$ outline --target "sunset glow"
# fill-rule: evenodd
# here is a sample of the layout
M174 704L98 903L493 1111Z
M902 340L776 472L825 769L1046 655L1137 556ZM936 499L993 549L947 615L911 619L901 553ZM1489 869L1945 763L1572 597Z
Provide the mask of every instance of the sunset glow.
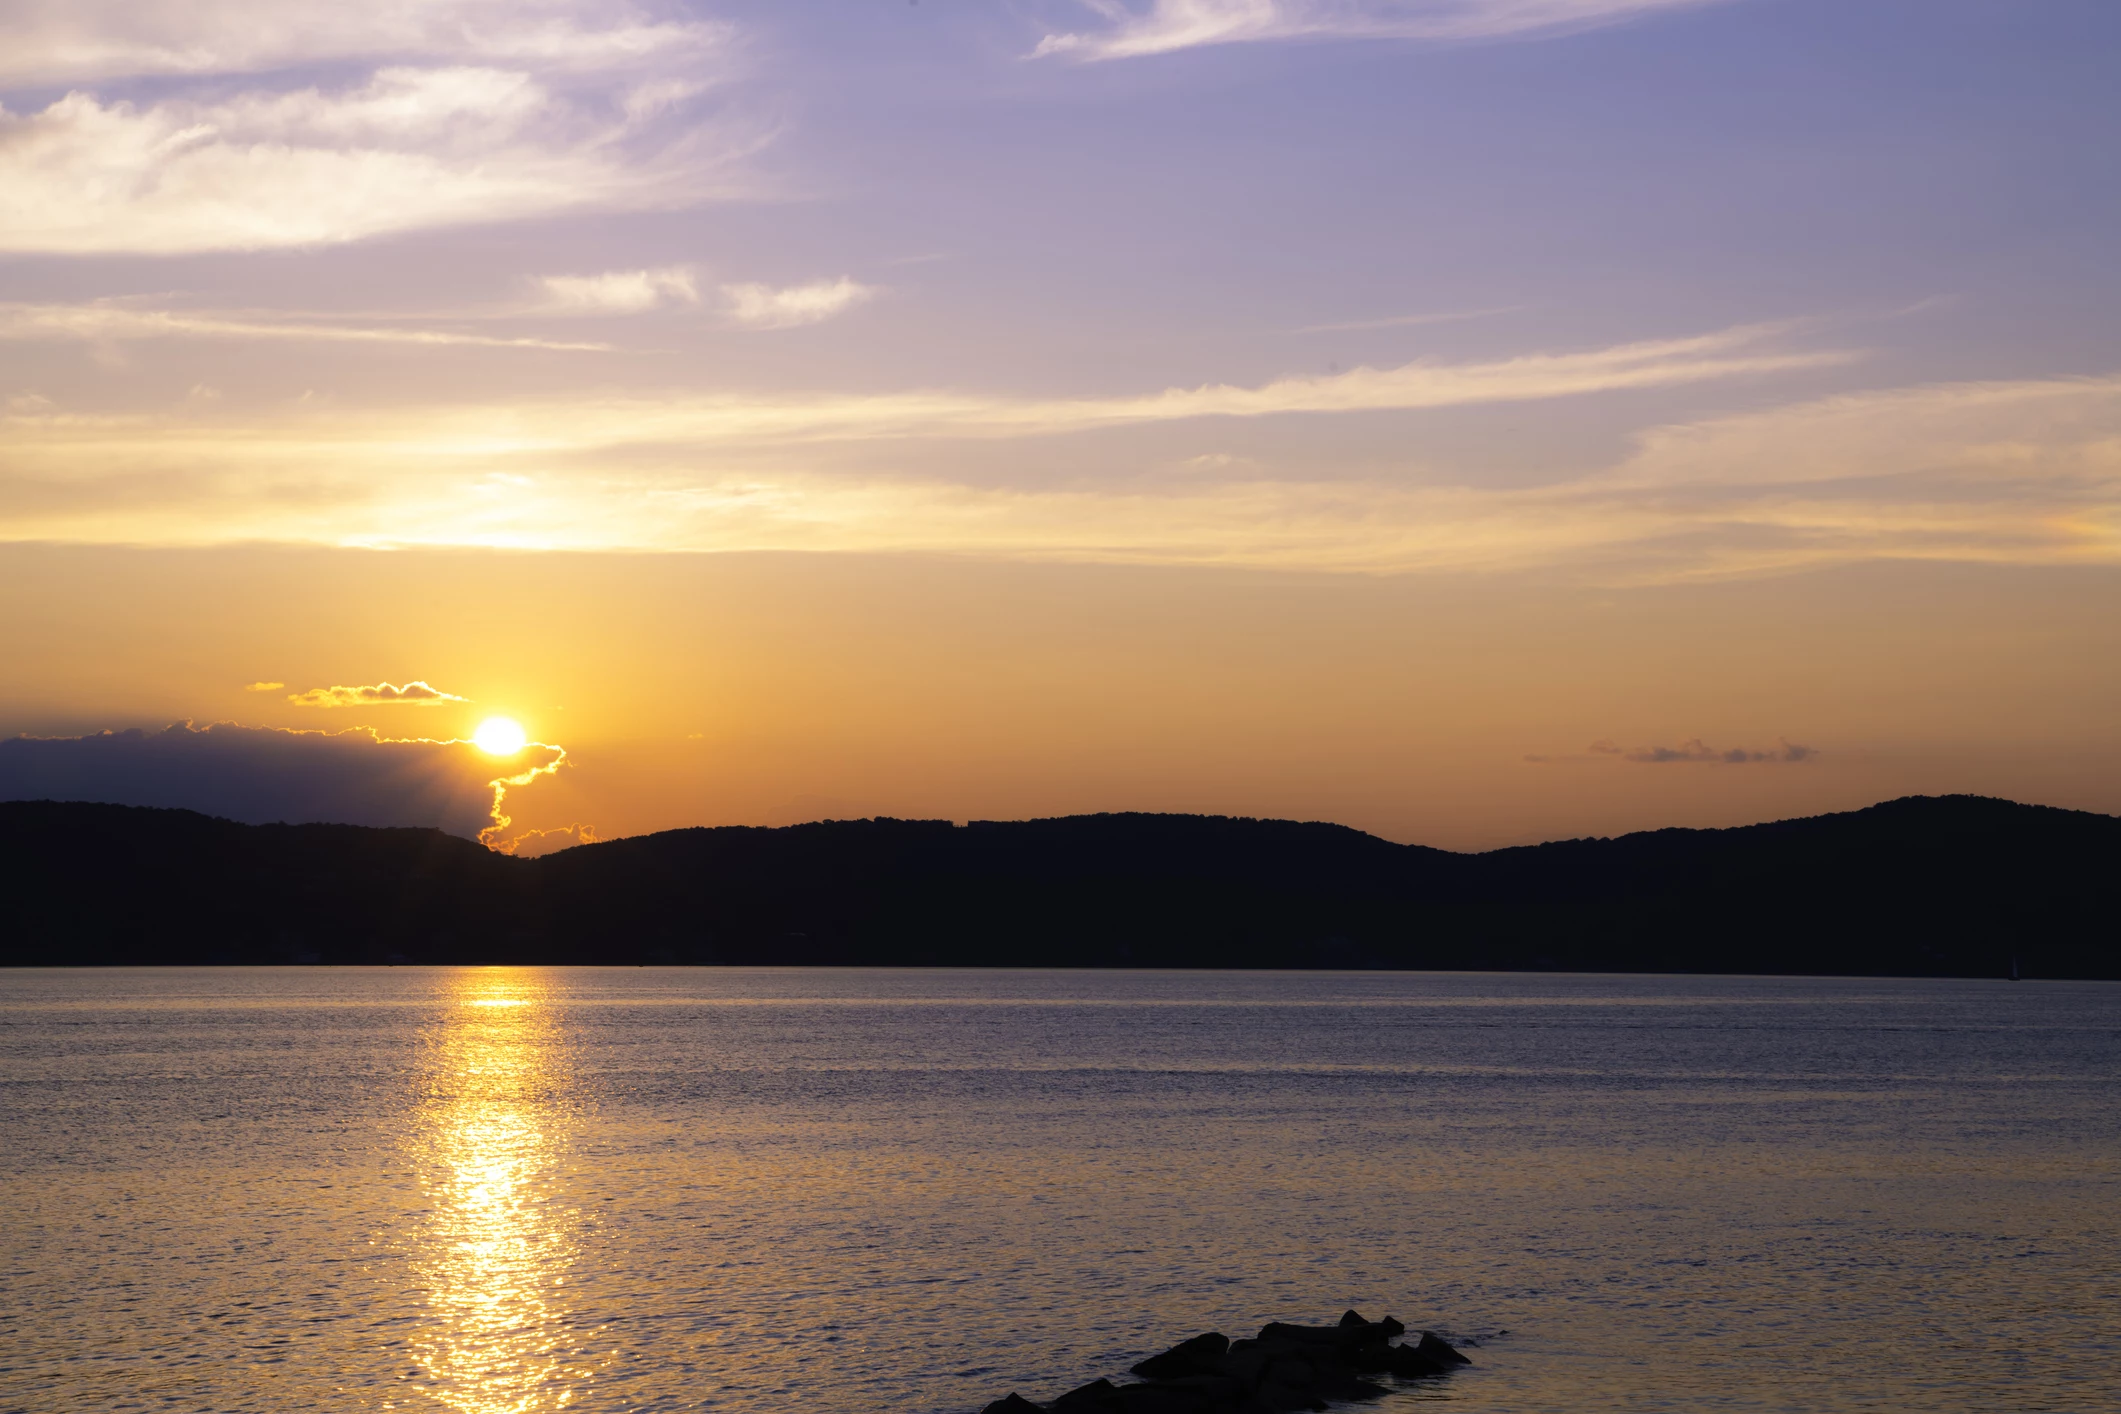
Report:
M494 756L510 756L520 752L527 743L527 733L519 723L507 717L486 718L475 730L472 740L480 749Z

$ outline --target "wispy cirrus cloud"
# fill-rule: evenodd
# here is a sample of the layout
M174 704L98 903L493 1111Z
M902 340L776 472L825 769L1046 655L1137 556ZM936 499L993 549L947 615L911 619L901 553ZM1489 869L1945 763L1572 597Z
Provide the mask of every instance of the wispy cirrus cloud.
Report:
M1893 388L1648 429L1616 464L1531 485L1489 486L1420 460L1420 422L1404 423L1410 466L1285 467L1272 451L1189 460L1183 475L1149 476L1119 432L1213 417L1218 446L1245 452L1247 418L1390 411L1580 396L1758 371L1742 354L1774 355L1730 331L1643 354L1643 345L1470 364L1118 398L1060 401L939 393L768 400L733 396L562 400L362 416L327 405L272 423L217 421L209 410L124 422L42 407L7 418L12 478L0 483L0 539L189 544L251 540L594 549L950 551L1027 558L1366 571L1550 569L1606 583L1668 582L1894 558L2043 565L2121 565L2121 377ZM1020 442L1104 429L1103 473L1045 486L1005 486L939 475L936 465L1008 462Z
M583 209L646 209L689 204L716 194L721 173L758 143L759 135L701 119L684 111L699 85L650 78L612 92L565 90L532 73L485 67L393 67L352 85L167 98L139 105L72 92L34 113L0 112L0 252L173 254L331 244L422 228L545 216Z
M1304 334L1341 332L1358 332L1410 327L1420 327L1477 320L1517 312L1524 307L1513 305L1464 310L1377 317L1335 322L1319 323L1299 327L1294 332Z
M190 0L182 4L142 4L135 0L12 0L7 7L8 43L0 51L0 86L54 84L151 75L246 74L331 63L409 60L530 66L559 71L665 66L720 54L735 37L731 25L694 19L669 6L662 13L610 0L362 0Z
M1465 40L1536 36L1627 21L1655 12L1723 2L1719 0L1145 0L1081 0L1101 21L1091 28L1048 34L1034 52L1091 61L1141 57L1203 46L1250 42L1355 39Z
M169 254L324 245L419 229L595 210L637 210L687 205L734 191L733 167L764 140L764 131L702 107L702 96L730 75L738 34L732 25L588 0L383 0L355 6L316 0L202 0L160 7L108 0L19 0L9 10L0 86L120 85L118 95L80 87L34 111L0 109L0 252ZM126 81L165 75L144 92Z
M332 324L245 312L197 311L143 308L130 301L102 300L76 304L0 303L0 340L17 342L72 341L102 344L158 339L222 339L357 343L446 347L511 348L577 352L610 352L611 344L556 340L527 336L506 336L388 324Z
M1043 436L1199 419L1419 410L1553 399L1835 367L1858 357L1849 350L1785 350L1771 345L1787 326L1758 324L1684 338L1644 341L1599 349L1460 363L1420 360L1389 368L1360 367L1338 374L1284 378L1253 386L1214 384L1139 395L1069 398L1037 398L936 390L858 395L656 397L480 409L467 416L489 436L503 426L534 442L596 440L608 431L622 440L698 446L914 438L989 439Z
M763 330L791 328L823 322L875 297L877 290L847 277L778 288L760 283L727 284L721 288L732 321L747 328Z
M421 680L414 680L401 685L393 685L387 682L361 686L335 686L313 689L289 696L288 701L296 706L330 708L385 705L432 706L469 702L467 698L441 691Z

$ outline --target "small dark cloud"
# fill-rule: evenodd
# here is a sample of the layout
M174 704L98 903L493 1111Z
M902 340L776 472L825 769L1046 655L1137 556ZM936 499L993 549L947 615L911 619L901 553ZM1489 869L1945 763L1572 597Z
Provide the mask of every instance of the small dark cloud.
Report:
M1818 756L1814 748L1781 740L1776 748L1761 750L1738 748L1719 749L1711 747L1698 737L1676 747L1658 746L1624 750L1610 741L1595 742L1588 748L1592 753L1618 756L1626 761L1647 764L1688 763L1742 764L1803 761Z
M159 732L105 732L77 738L14 738L0 741L0 799L51 799L184 808L249 823L340 823L379 826L429 826L474 839L492 831L489 841L505 848L501 795L555 769L566 755L557 747L533 746L501 763L465 741L389 740L366 728L339 732L297 731L222 723L199 729L182 722Z
M386 682L368 686L332 686L290 695L288 700L297 706L330 708L352 706L385 705L431 706L466 702L470 699L438 690L423 681L415 680L396 687ZM285 684L256 684L250 690L268 690Z
M1696 762L1729 761L1732 753L1714 750L1697 738L1676 747L1655 746L1622 752L1622 759L1637 763L1658 764L1677 762ZM1744 753L1739 752L1738 757L1743 760Z
M1528 754L1521 759L1530 764L1580 764L1606 758L1642 764L1697 763L1732 765L1759 763L1793 763L1815 759L1820 753L1814 748L1781 739L1775 747L1767 749L1715 748L1696 737L1676 746L1623 747L1611 739L1603 739L1590 743L1583 754L1564 755Z

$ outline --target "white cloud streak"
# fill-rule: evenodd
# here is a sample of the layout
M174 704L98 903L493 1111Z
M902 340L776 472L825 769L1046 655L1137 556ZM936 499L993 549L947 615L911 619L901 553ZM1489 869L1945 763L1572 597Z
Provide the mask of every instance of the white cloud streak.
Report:
M1028 439L1216 419L1218 440L1237 437L1243 420L1536 401L1820 367L1846 354L1773 352L1761 329L1469 364L1422 363L1315 378L1067 401L939 392L863 396L586 398L382 413L313 409L261 425L203 403L160 418L98 419L27 400L5 421L0 538L181 544L268 540L367 545L442 544L584 549L949 551L1021 557L1368 571L1558 569L1613 583L1759 573L1878 558L2121 566L2121 376L1917 387L1840 396L1648 430L1618 464L1535 487L1494 488L1370 471L1359 477L1235 456L1169 477L1145 477L1122 441L1106 444L1113 474L1043 489L954 482L915 468L937 464L922 448L993 446L989 464Z
M1136 58L1204 46L1247 42L1368 39L1467 40L1538 36L1622 22L1658 12L1711 3L1722 0L1148 0L1147 4L1107 0L1082 0L1104 23L1094 29L1048 34L1034 53L1090 60Z
M848 278L778 288L758 283L729 284L722 287L730 318L739 325L758 330L782 329L820 323L873 298L879 291Z
M457 61L528 66L548 71L668 65L716 54L728 46L734 32L725 24L654 15L636 7L597 0L186 0L182 3L144 3L140 0L9 0L5 7L6 45L0 48L0 85L47 85L139 76L253 73L340 62Z
M610 344L475 334L455 331L381 325L334 325L218 312L144 309L113 301L95 301L80 305L0 303L0 342L78 341L99 344L158 339L222 339L362 343L421 346L454 346L580 352L610 352Z
M1684 338L1646 341L1578 352L1529 354L1506 359L1456 364L1421 360L1386 369L1360 367L1333 375L1286 378L1251 387L1217 384L1147 394L1060 399L943 391L848 395L713 395L539 401L413 415L420 447L445 447L461 436L480 448L505 447L523 451L644 443L700 446L768 446L881 439L1010 439L1200 419L1407 411L1553 399L1839 366L1857 357L1844 350L1786 352L1760 347L1788 327L1758 324ZM24 427L42 424L47 414L32 413L12 419Z
M137 106L73 92L33 114L0 113L0 252L167 254L329 244L413 229L548 215L579 210L680 206L714 194L716 174L753 145L754 139L704 126L669 127L663 120L684 95L651 83L608 100L570 97L530 74L490 68L389 68L351 88L242 93L204 101L173 99Z
M1619 464L1541 486L1497 488L1372 472L1358 478L1311 466L1294 475L1248 457L1145 479L1120 442L1108 444L1114 474L1054 488L955 483L925 471L922 450L953 441L1007 450L1023 439L1204 418L1221 419L1220 440L1246 417L1405 410L1659 386L1816 363L1833 355L1774 355L1749 348L1767 334L1757 330L1469 365L1417 365L1316 379L1071 402L925 393L765 402L738 398L588 399L378 415L324 409L268 425L233 423L204 408L153 420L101 422L41 406L7 419L7 475L0 478L0 537L193 545L257 539L364 545L441 544L580 549L955 551L1016 557L1368 571L1554 569L1615 583L1757 573L1883 557L2039 564L2121 564L2121 377L1921 387L1838 397L1647 431Z
M1221 384L1138 395L1060 399L933 391L857 395L663 397L483 408L460 415L483 443L500 434L527 447L578 444L608 429L620 440L703 446L930 438L993 439L1053 435L1208 418L1403 411L1540 400L1630 390L1658 388L1843 365L1856 356L1846 351L1781 352L1759 348L1780 326L1749 326L1691 338L1642 342L1577 353L1537 354L1486 362L1454 364L1420 361L1385 369L1362 367L1334 375L1286 378L1250 388Z
M1489 308L1382 317L1349 321L1313 324L1297 328L1294 332L1301 334L1372 331L1392 328L1417 327L1477 320L1518 312L1524 306L1499 306Z
M535 281L538 297L535 307L539 313L590 316L637 314L672 305L698 305L700 298L695 275L685 266L583 275L544 276Z

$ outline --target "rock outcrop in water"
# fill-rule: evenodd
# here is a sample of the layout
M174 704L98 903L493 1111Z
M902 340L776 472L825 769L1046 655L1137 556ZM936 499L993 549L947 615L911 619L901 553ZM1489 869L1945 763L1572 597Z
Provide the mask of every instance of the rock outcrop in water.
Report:
M1283 1414L1287 1411L1327 1409L1327 1403L1372 1399L1390 1392L1375 1376L1421 1379L1444 1374L1471 1361L1430 1330L1419 1332L1416 1343L1405 1342L1406 1326L1391 1317L1373 1323L1351 1309L1335 1326L1310 1327L1276 1322L1265 1326L1256 1339L1234 1341L1213 1332L1194 1337L1131 1367L1138 1381L1120 1384L1102 1378L1069 1391L1042 1406L1014 1392L986 1406L981 1414Z

